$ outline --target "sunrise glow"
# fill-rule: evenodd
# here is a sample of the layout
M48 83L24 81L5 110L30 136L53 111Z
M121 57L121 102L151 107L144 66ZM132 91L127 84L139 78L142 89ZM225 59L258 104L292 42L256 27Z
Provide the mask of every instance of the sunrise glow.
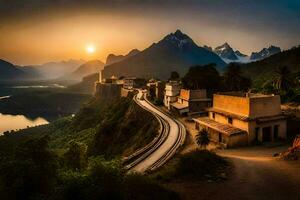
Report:
M96 49L94 45L87 45L86 50L87 53L89 54L93 54L94 53Z

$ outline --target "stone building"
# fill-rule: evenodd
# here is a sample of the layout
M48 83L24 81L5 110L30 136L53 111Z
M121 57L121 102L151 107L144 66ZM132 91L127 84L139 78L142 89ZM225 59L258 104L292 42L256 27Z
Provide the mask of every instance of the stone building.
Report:
M226 147L232 147L253 144L259 142L270 142L286 138L286 118L282 113L280 96L276 95L268 95L248 93L223 93L219 94L215 94L213 98L213 107L208 109L209 115L208 117L195 118L195 128L199 130L204 128L208 130L211 141L216 142Z
M164 104L169 110L172 102L173 103L177 101L180 93L181 86L179 82L175 81L168 81L170 82L166 83L165 88L164 100Z
M187 114L187 113L191 115L195 114L199 114L206 113L206 109L211 106L211 99L207 98L207 94L205 89L195 90L191 90L181 89L178 98L177 102L171 103L171 109L176 111L180 114Z
M130 90L136 88L141 88L145 86L146 86L146 80L141 78L133 77L127 77L123 79L123 87L126 89Z

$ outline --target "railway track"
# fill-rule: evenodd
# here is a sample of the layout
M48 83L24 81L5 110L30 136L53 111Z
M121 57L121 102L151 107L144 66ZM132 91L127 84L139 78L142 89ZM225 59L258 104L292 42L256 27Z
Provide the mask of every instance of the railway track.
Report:
M153 114L159 122L160 128L158 136L152 140L149 144L133 153L133 154L123 159L123 163L126 169L130 171L134 171L138 172L145 173L155 170L165 164L177 151L180 146L184 143L186 132L185 127L179 121L175 119L171 116L159 109L150 102L147 99L144 94L139 93L140 98L138 99L136 95L133 100L140 106L144 109ZM144 101L139 99L144 96Z

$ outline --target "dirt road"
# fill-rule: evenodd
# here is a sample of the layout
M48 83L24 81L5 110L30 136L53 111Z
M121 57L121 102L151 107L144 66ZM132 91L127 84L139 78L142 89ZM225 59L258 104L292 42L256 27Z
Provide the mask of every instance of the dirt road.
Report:
M273 157L273 153L281 152L288 147L284 146L282 147L250 147L233 150L223 150L218 152L218 154L228 158L232 163L234 167L227 181L213 183L204 182L192 183L182 182L169 184L168 186L180 192L183 199L219 200L274 200L291 199L296 200L300 199L300 162L292 162L282 161Z

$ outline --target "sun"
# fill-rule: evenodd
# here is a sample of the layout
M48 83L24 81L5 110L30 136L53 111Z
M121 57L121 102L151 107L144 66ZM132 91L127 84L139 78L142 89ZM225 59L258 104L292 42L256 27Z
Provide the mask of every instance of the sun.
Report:
M95 46L93 45L87 45L86 48L86 52L89 54L93 54L96 50Z

